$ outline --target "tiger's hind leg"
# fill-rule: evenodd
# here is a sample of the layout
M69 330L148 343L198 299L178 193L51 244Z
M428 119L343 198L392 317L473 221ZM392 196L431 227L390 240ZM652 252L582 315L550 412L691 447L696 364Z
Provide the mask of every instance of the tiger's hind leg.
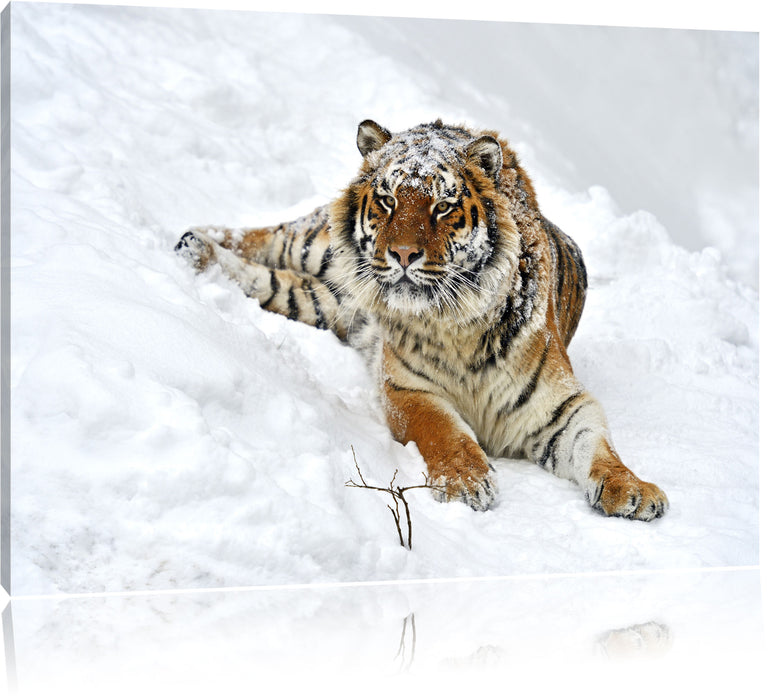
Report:
M201 272L212 265L218 265L227 276L236 281L246 296L256 299L262 307L268 310L319 328L332 330L343 340L346 335L346 328L341 318L339 301L332 289L314 275L289 269L278 269L247 260L221 244L199 229L193 229L182 236L175 248L176 252L187 260L197 270Z
M189 229L176 246L176 251L185 247L196 248L197 244L192 241L191 237L212 243L232 252L246 262L260 264L271 268L293 270L323 278L331 258L327 207L320 207L311 213L296 220L271 227L245 229L203 226ZM207 266L207 251L202 251L198 262L196 253L192 260L199 269L204 269L202 265ZM188 243L183 241L188 237Z

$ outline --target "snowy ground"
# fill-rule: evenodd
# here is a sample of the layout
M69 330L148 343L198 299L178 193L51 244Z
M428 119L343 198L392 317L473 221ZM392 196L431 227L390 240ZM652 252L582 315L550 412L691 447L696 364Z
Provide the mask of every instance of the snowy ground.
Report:
M415 70L373 47L346 22L331 18L22 4L12 6L12 483L13 593L84 592L751 565L758 562L758 293L741 279L752 264L751 212L740 218L745 248L733 259L727 222L718 247L691 251L673 242L682 238L645 210L625 210L599 182L569 190L524 135L533 132L541 143L542 124L486 122L483 113L506 114L504 98L468 83L452 94L421 64ZM358 169L355 125L368 116L396 130L439 116L497 129L513 139L537 185L542 210L580 243L592 281L588 304L570 353L577 374L605 407L619 454L644 478L659 483L672 503L666 518L648 524L602 517L588 508L578 488L522 461L498 460L500 505L483 515L458 504L437 504L426 491L411 492L414 549L402 549L381 495L344 487L355 474L351 444L367 480L385 484L397 468L400 484L418 483L424 466L416 450L392 441L366 373L355 353L328 334L264 312L215 271L198 277L171 251L180 234L193 224L251 225L281 221L331 199ZM744 58L724 65L747 65L752 47L744 42Z

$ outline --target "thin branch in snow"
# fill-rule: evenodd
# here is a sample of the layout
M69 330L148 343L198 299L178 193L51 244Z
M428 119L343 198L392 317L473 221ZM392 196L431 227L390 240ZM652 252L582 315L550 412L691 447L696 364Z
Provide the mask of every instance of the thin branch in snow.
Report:
M424 483L410 486L399 486L395 485L398 469L394 473L388 487L383 487L367 484L359 467L353 446L351 448L356 469L361 483L357 483L350 478L345 484L346 487L362 488L387 493L391 496L394 505L386 504L392 515L397 529L400 544L412 550L412 525L409 504L404 495L406 491L419 488L428 488L432 489L439 488L430 483L428 475L424 474ZM403 506L407 530L406 545L402 526L400 502Z

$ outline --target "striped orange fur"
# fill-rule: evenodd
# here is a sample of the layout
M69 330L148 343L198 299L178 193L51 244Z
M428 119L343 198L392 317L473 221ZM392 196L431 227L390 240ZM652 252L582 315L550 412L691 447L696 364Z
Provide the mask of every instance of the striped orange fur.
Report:
M496 475L487 456L525 458L580 485L590 504L603 513L647 520L662 516L669 503L661 489L636 477L621 461L612 446L602 408L574 376L567 352L584 307L587 279L581 252L571 239L541 214L533 187L513 150L498 134L435 122L394 134L369 119L358 126L357 145L365 159L358 174L335 201L298 220L267 228L243 230L201 226L185 233L175 248L199 270L216 263L266 309L333 332L362 352L382 393L388 425L398 441L417 443L439 498L462 501L481 511L497 501Z

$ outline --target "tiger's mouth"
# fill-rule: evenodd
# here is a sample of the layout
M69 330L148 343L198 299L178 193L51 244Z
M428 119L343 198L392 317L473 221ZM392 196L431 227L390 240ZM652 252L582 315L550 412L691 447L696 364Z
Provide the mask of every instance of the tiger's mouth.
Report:
M405 273L399 279L388 281L380 281L381 290L384 296L393 295L403 295L412 297L419 296L424 296L430 299L434 294L434 290L432 285L414 280Z
M400 291L403 293L413 290L420 289L426 285L420 278L421 276L416 269L394 269L391 265L378 264L372 263L372 275L380 287L383 294L387 294L391 291Z
M394 289L405 289L409 290L422 288L425 285L411 278L406 270L399 278L388 283L388 286Z
M403 278L395 283L387 286L382 292L382 298L387 308L394 312L419 317L425 317L438 312L448 305L445 301L445 295L438 289L437 285L418 283Z

